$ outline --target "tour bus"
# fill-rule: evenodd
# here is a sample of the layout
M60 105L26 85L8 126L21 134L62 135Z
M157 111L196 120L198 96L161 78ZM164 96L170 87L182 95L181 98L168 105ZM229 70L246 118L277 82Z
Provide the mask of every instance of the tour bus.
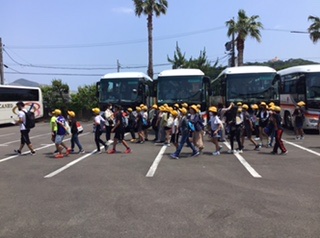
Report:
M43 117L43 101L42 92L40 88L36 87L15 86L7 85L0 85L0 124L15 123L15 120L17 120L18 110L16 103L19 101L24 101L26 110L32 110L35 114L36 119Z
M228 106L231 102L235 103L240 102L250 105L259 103L263 101L267 103L273 102L278 105L279 103L279 82L276 77L276 70L270 67L264 66L241 66L237 67L228 67L221 72L216 79L211 80L211 88L212 90L210 100L211 105L218 105L218 103Z
M133 111L137 105L144 104L150 106L153 102L152 96L153 88L153 81L150 77L143 73L139 72L119 72L115 73L110 73L103 76L97 84L97 93L99 104L101 109L104 110L108 104L116 104L121 106L124 108L132 107Z
M296 107L298 102L302 101L306 103L305 110L305 116L304 129L317 129L318 119L318 115L320 111L320 63L315 65L307 65L290 67L277 72L280 79L281 84L280 89L280 105L282 109L282 113L284 124L288 127L292 127L294 118L292 116L293 112Z
M208 95L210 83L210 79L199 69L173 69L169 70L165 70L159 73L158 77L155 81L156 85L156 96L158 105L168 104L172 106L173 104L178 103L180 104L185 102L189 105L197 104L201 104L201 111L207 110L208 106L207 104L209 95Z

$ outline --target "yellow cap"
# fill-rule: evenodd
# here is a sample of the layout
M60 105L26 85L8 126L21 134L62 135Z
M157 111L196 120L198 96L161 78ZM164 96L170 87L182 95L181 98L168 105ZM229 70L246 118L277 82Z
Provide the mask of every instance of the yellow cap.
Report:
M301 107L305 106L305 102L301 101L296 104Z
M177 115L178 117L178 112L176 110L172 110L171 112L172 116L176 117Z
M153 104L152 108L154 109L158 109L158 106L155 104Z
M100 113L100 109L98 108L93 108L92 110L94 114L98 115Z
M252 106L251 104L251 107L254 111L255 110L259 108L257 104L253 104Z
M277 112L280 112L281 111L281 107L277 106L276 107L275 105L273 110Z
M187 110L184 106L183 108L179 109L182 114L185 115L187 114Z
M75 117L75 112L73 111L68 111L68 115L71 117Z
M215 106L211 106L210 108L209 106L209 112L217 113L217 108Z
M132 108L128 108L127 110L128 112L132 112L134 110Z
M261 102L260 105L261 106L265 106L268 105L264 102Z
M238 102L237 105L238 106L242 106L242 102Z
M141 111L141 107L136 107L136 111L139 112Z
M52 114L57 115L55 116L61 115L61 110L59 109L54 109L56 110L52 111Z
M188 104L186 103L182 103L181 106L185 108L188 108Z
M192 109L196 112L198 112L198 109L196 105L192 105L191 107L190 105L190 109Z
M243 104L242 107L242 109L248 110L249 108L250 107L246 104Z

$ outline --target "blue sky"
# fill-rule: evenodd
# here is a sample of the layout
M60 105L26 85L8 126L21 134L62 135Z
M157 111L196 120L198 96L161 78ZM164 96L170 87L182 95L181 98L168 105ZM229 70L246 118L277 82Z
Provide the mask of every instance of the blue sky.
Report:
M80 86L93 84L98 81L101 76L107 73L116 72L117 60L121 63L121 71L137 71L146 73L148 64L147 37L147 22L145 16L137 17L134 13L133 0L94 0L90 1L62 0L49 1L37 0L1 0L0 14L2 21L0 28L0 36L5 49L3 53L4 63L10 67L5 69L5 82L9 83L19 78L25 78L39 83L50 84L53 79L59 79L68 84L72 90L76 90ZM289 31L306 31L311 22L307 20L309 15L320 16L320 0L270 0L266 1L248 0L196 0L168 0L169 4L167 14L154 19L154 73L170 68L166 56L173 57L176 41L187 57L198 57L201 50L205 48L209 59L213 62L218 58L221 65L227 65L227 60L224 45L229 40L226 34L225 22L233 17L236 17L239 9L245 10L248 16L259 15L265 29L261 31L263 41L260 43L248 38L245 47L244 62L263 62L277 57L282 60L293 58L302 58L320 62L320 42L314 45L307 34L294 34ZM58 74L78 74L71 76ZM89 74L93 76L79 76ZM57 67L52 69L45 67Z

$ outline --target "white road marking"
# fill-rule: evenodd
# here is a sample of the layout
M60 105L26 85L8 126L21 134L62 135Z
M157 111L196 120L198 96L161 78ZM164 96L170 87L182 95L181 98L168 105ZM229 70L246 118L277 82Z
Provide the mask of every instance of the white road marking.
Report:
M149 170L147 174L146 173L146 177L153 177L162 158L165 151L167 147L168 146L162 146L162 147L154 161Z
M95 150L90 153L83 156L71 162L57 170L43 177L46 178L51 178L67 169L77 163L90 156L94 154L97 150ZM105 147L101 147L100 149L104 148Z
M259 173L258 174L255 170L239 153L236 153L234 154L240 162L254 178L262 178L262 177ZM225 145L230 149L231 149L230 144L228 142L224 142Z
M51 133L45 133L47 134L42 134L30 137L30 140L34 138L45 136L47 136ZM19 140L12 141L1 144L3 145L8 145L13 143L20 142L20 138Z
M0 135L0 137L4 137L15 134L13 133L8 133L10 134L6 134Z
M283 142L284 142L291 145L303 150L304 150L310 153L314 154L318 156L320 156L320 153L317 152L302 146L296 144L288 141L287 140L283 140Z
M5 162L5 161L13 159L21 155L18 154L16 155L10 156L3 159L0 159L0 163ZM48 144L44 146L37 148L33 149L36 151L41 150L45 148L50 147L55 145L53 142L52 144ZM87 133L84 133L78 136L80 137L91 133L89 132L85 132ZM25 155L30 154L30 151L25 151L27 152L23 152L22 155ZM72 139L70 138L66 139L63 141L68 141Z

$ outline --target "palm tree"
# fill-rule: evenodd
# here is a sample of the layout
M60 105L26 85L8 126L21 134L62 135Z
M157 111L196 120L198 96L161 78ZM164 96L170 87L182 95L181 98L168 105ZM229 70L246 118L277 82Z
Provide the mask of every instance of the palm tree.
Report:
M154 14L157 18L158 17L162 14L166 14L167 8L168 8L168 4L167 0L133 0L135 5L135 14L140 17L142 14L147 15L148 40L148 73L149 77L153 78L153 37L152 33L153 29L153 16Z
M313 16L309 16L308 19L309 20L313 22L308 29L309 34L310 38L314 44L315 43L319 40L320 40L320 18L318 17Z
M238 64L239 66L243 65L244 44L246 39L248 35L255 39L259 42L261 42L261 37L260 30L263 29L263 25L261 22L257 21L259 17L258 15L254 15L250 17L247 16L244 10L239 10L238 14L238 18L236 22L232 19L226 22L226 26L228 27L228 31L227 34L229 37L235 34L236 35L236 46L238 53Z

